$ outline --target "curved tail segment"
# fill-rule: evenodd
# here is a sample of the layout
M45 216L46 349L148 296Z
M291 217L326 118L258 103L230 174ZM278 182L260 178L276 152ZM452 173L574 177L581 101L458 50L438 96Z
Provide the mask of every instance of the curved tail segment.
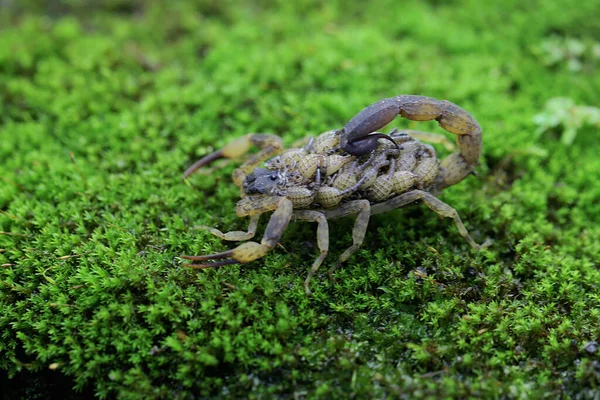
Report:
M364 109L348 122L342 131L340 144L345 151L351 154L359 156L363 155L366 148L374 150L381 135L373 133L388 124L398 115L413 121L423 121L436 120L443 129L456 135L459 151L448 156L442 162L440 189L458 183L473 171L481 154L482 145L481 128L477 121L466 111L455 104L446 100L437 100L430 97L411 95L400 95L395 97L384 99L373 104Z

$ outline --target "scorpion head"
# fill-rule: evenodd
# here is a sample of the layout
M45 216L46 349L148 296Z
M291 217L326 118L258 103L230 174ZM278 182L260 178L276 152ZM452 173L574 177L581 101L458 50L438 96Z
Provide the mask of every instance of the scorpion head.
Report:
M249 195L254 194L262 194L275 195L278 189L286 185L287 181L286 173L280 170L272 170L261 168L256 168L254 171L247 175L247 176L243 183L242 187L245 193Z

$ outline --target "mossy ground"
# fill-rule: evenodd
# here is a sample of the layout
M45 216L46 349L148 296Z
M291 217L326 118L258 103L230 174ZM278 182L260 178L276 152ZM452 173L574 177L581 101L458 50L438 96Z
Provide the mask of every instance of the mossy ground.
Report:
M48 393L23 391L15 384L48 375L73 379L68 385L104 397L138 398L206 396L295 397L497 397L554 398L561 395L597 398L600 388L600 353L592 343L600 339L600 169L598 128L580 130L571 146L561 145L559 131L536 136L533 118L551 97L568 97L578 104L599 106L600 80L596 58L583 56L577 72L559 60L549 65L540 54L544 42L559 37L591 42L600 36L600 5L597 0L539 2L421 1L319 2L151 2L112 0L92 3L78 0L44 6L35 1L0 2L0 364L3 386L15 396L44 398ZM450 99L474 114L484 128L484 152L477 175L445 191L442 199L456 208L477 241L493 238L493 246L479 253L472 251L453 225L420 205L373 218L363 248L330 280L323 271L312 280L313 297L305 296L302 283L316 253L314 225L292 224L277 249L262 260L241 266L196 272L180 266L178 254L210 254L232 246L194 227L199 224L242 230L247 222L235 218L236 191L230 180L232 164L207 176L195 175L189 187L181 181L181 172L197 158L249 131L280 133L287 143L343 125L351 116L373 101L403 93ZM322 271L350 244L351 219L332 225L331 253ZM398 120L391 125L441 131L434 123L413 124Z

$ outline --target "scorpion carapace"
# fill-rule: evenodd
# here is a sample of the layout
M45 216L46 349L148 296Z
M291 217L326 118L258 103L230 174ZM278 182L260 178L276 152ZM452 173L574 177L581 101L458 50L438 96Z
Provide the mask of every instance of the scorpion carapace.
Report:
M310 294L309 281L321 265L329 250L328 220L341 217L355 215L356 219L352 234L353 243L340 257L330 272L349 258L363 242L370 216L399 208L419 200L440 215L454 219L460 233L474 249L482 248L472 239L456 211L436 197L444 188L458 183L473 171L482 152L481 127L469 113L451 102L422 96L402 95L382 100L367 107L353 118L341 129L329 131L309 140L304 146L283 151L282 138L268 134L249 134L234 141L223 148L202 158L184 173L185 179L196 170L220 158L237 158L243 155L254 145L260 149L233 172L233 181L241 190L242 198L236 206L237 217L249 217L248 232L234 231L225 233L213 228L203 227L224 240L248 241L231 250L206 256L181 256L186 259L203 263L185 265L194 268L207 268L252 261L264 256L276 245L291 219L317 222L317 242L320 254L313 264L305 281L305 291ZM412 130L393 130L387 135L377 132L398 115L416 121L436 120L443 129L457 135L458 150L441 161L437 158L434 148L417 139L447 143L444 136ZM261 243L249 241L255 235L260 215L272 212Z

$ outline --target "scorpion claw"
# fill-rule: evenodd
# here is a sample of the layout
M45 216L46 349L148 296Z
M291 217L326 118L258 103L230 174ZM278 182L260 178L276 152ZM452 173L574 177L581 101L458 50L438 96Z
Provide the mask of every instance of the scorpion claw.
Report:
M209 164L214 161L224 157L223 150L218 150L204 157L197 161L185 171L183 175L183 179L186 179L196 171L204 166Z
M239 263L239 261L233 258L233 250L222 252L204 256L199 256L181 255L180 257L187 260L196 261L208 261L207 263L201 264L181 264L184 266L189 268L198 269L203 269L217 267ZM222 259L221 261L211 261L214 260L219 260Z
M213 268L222 266L235 264L239 263L239 262L233 259L230 259L226 260L220 261L205 263L207 264L182 264L182 266L194 269L202 269Z
M266 245L254 242L246 242L233 249L219 253L203 256L199 256L181 255L180 257L187 260L196 261L206 261L206 263L200 264L182 264L185 266L196 269L201 269L233 264L239 263L241 264L253 261L264 256L268 252L272 249L275 244L273 242ZM223 260L221 261L212 261L214 260Z
M180 257L188 260L197 261L201 261L217 259L229 258L229 257L233 256L233 250L229 250L224 252L203 256L199 256L181 255Z

